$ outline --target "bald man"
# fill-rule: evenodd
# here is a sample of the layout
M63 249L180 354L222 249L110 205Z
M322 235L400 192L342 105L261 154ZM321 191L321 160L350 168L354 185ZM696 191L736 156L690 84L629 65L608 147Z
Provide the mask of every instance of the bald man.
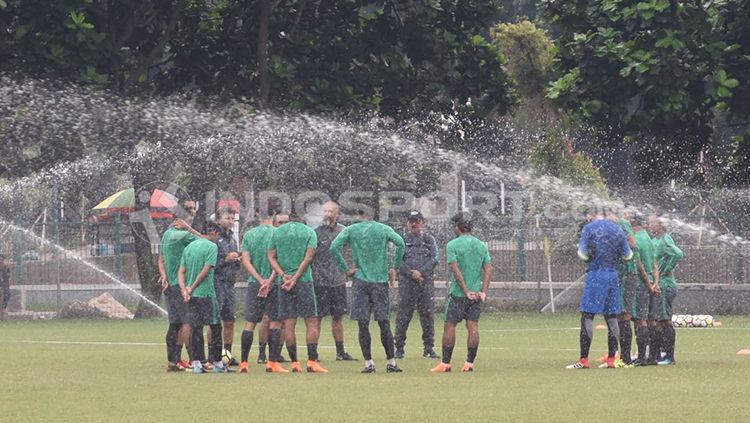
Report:
M336 360L352 361L356 359L346 352L344 348L343 317L347 312L346 276L339 271L329 249L332 241L345 227L338 223L339 209L337 203L330 201L323 204L323 222L315 229L318 239L318 247L312 263L313 278L320 321L325 316L331 315L331 322L332 332L336 347Z

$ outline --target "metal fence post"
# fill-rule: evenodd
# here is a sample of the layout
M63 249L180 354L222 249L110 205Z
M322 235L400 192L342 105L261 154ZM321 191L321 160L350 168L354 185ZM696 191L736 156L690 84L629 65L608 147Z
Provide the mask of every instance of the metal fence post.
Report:
M53 207L53 223L55 231L55 246L59 247L54 249L56 260L56 308L58 312L60 311L62 306L61 289L61 261L63 256L59 248L60 247L60 207L59 190L56 185L53 189L53 193L52 197L54 202Z
M114 242L114 270L116 277L120 278L122 274L121 245L120 226L120 214L118 211L115 215Z
M526 280L525 261L525 227L523 218L518 220L517 235L517 244L516 277L517 281L522 282Z

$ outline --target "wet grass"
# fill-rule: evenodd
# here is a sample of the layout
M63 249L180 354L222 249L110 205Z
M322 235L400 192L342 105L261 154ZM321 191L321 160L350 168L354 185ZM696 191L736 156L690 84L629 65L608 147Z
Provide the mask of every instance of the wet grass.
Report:
M738 349L750 347L750 317L720 317L722 328L678 329L677 366L575 371L563 369L578 356L578 315L486 314L480 323L481 343L475 373L432 374L428 371L435 361L422 358L418 318L412 322L402 374L386 374L384 358L376 327L373 323L373 347L378 373L369 375L359 374L362 362L335 362L328 320L324 321L320 352L323 365L331 371L327 374L265 374L260 365L252 364L250 374L165 374L163 341L166 324L165 320L117 321L0 321L0 355L6 361L0 390L2 421L196 421L208 419L224 421L527 421L700 421L746 421L749 412L746 404L750 356L736 356ZM347 350L359 357L355 324L346 322ZM453 366L460 368L465 355L465 330L460 328ZM605 330L596 330L592 358L603 354L606 341ZM235 336L235 354L239 355L239 336ZM250 357L258 353L255 344ZM306 357L303 347L299 356Z

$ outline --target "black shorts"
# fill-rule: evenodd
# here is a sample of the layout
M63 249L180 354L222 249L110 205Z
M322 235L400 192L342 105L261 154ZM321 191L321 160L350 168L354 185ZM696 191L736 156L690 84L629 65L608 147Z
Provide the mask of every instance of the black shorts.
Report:
M263 315L267 313L267 305L269 304L269 300L272 296L271 293L277 285L272 285L268 296L263 298L256 296L260 287L260 283L248 283L248 285L245 303L245 321L250 322L257 323L262 320ZM276 298L275 293L272 298Z
M335 286L327 286L315 285L315 292L319 318L320 317L329 316L329 315L337 317L344 316L347 312L347 294L345 285Z
M215 325L219 323L217 312L217 303L215 297L191 297L188 303L188 323L192 326L196 326Z
M477 300L470 300L464 297L457 297L449 296L445 307L444 320L447 322L458 323L465 319L469 321L479 321L481 310L481 301Z
M170 324L183 324L188 323L188 303L184 301L179 285L170 285L164 290L164 295L167 308L168 318Z
M372 313L375 321L383 321L389 319L390 309L390 292L388 282L366 282L358 279L354 279L352 285L352 298L350 318L354 320L369 320Z
M677 293L677 289L673 287L669 288L662 288L661 294L657 296L653 295L650 297L648 317L648 320L656 321L663 320L671 320L673 303Z
M221 321L231 322L235 322L235 315L236 289L233 282L231 284L217 280L215 284L216 297L218 306L218 314Z
M621 309L623 313L626 312L631 314L631 316L635 314L634 308L636 301L636 292L639 281L639 277L634 273L624 273L619 280L620 286L621 304Z
M234 286L234 281L231 284L217 280L213 287L216 289L216 302L219 308L219 317L222 322L234 322L235 316L234 317L235 305L235 298L237 295L237 291Z
M632 308L633 313L631 313L633 318L637 320L648 320L651 298L652 296L649 290L638 277L636 289L635 302Z
M290 291L286 291L278 287L278 313L274 321L290 319L316 317L318 316L314 287L312 282L298 282ZM268 316L271 317L271 312Z

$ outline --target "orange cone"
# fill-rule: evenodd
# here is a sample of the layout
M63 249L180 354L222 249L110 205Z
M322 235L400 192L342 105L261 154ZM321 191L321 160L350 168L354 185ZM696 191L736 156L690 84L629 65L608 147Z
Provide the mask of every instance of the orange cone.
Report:
M750 355L750 349L740 349L737 353L737 355Z

